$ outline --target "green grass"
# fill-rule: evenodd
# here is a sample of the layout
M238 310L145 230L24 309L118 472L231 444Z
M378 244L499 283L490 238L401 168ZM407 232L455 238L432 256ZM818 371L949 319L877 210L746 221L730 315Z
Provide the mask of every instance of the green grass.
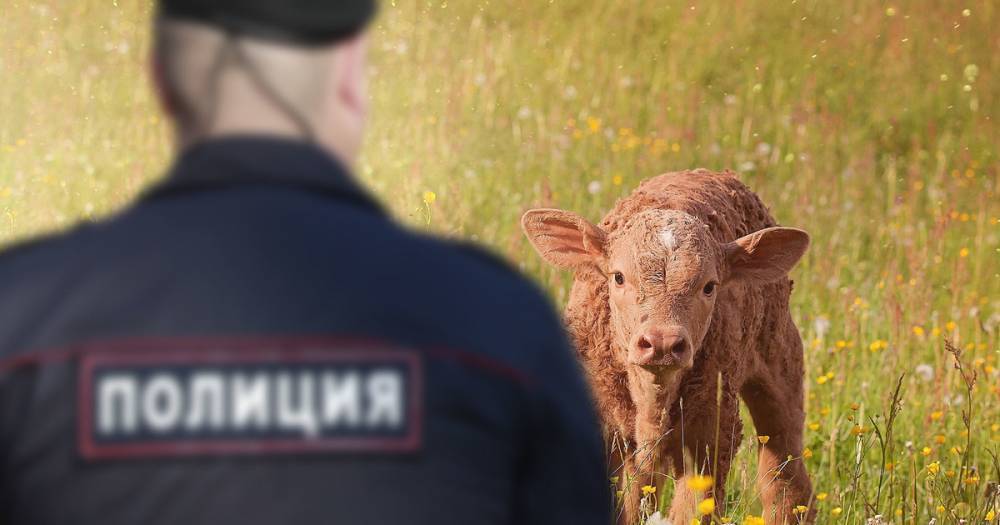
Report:
M987 0L962 3L908 0L893 3L753 0L691 4L669 0L617 2L497 0L386 0L373 32L373 121L358 175L406 222L448 235L474 237L517 263L563 302L571 276L546 268L520 235L517 218L530 206L569 208L595 220L646 177L689 167L732 168L768 203L781 223L809 230L813 248L794 273L793 309L807 347L809 458L804 458L820 494L819 518L822 523L861 523L879 513L893 523L982 522L996 502L1000 440L1000 197L1000 139L996 122L1000 91L1000 4ZM145 76L149 7L140 2L7 0L0 12L0 241L8 242L119 209L166 168L170 136L153 103ZM729 516L736 522L761 512L753 487L756 459L747 439L731 474ZM946 339L962 350L966 371L977 375L970 395L943 344ZM891 396L902 374L901 403L889 441L881 447L874 426L885 436ZM973 410L967 426L961 414Z

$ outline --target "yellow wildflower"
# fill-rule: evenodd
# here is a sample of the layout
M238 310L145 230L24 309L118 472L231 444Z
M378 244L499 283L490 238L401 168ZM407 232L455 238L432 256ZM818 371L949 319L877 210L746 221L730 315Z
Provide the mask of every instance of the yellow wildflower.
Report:
M935 436L935 443L938 444L944 444L946 441L946 437L943 435L941 435L940 434Z
M963 247L959 252L959 256L962 258L968 257L969 253L968 247L967 249Z
M912 328L913 334L919 337L923 337L925 332L923 327L921 326L913 326Z
M945 326L946 330L950 332L953 332L956 328L956 323L953 321L948 321Z
M938 474L940 470L940 462L936 461L928 464L926 468L929 474L933 476Z
M923 447L921 451L922 455L926 457L927 456L928 456L932 453L932 449L929 447Z
M767 444L770 438L768 435L761 435L757 436L757 439L760 444L765 445Z
M650 485L646 485L641 488L641 489L643 496L652 494L656 492L656 487Z
M811 458L813 455L813 451L809 448L805 448L802 454L804 459L805 458Z
M587 120L587 124L589 129L591 133L597 133L601 128L602 121L598 118L590 117Z
M943 416L943 412L941 411L933 411L930 415L931 420L935 421L940 420Z
M793 510L793 514L803 514L807 512L808 511L808 507L803 505L797 505Z
M938 505L936 508L936 512L939 514L941 514L945 513L946 509L943 505Z
M839 516L843 511L844 510L840 507L836 507L830 510L832 516Z
M423 200L425 204L429 205L433 204L436 200L436 196L435 192L431 191L425 191L423 194Z
M687 486L691 489L699 492L703 492L709 489L713 486L713 480L711 476L699 475L690 477L687 481Z
M709 515L713 513L715 509L715 503L714 498L706 498L699 503L697 507L698 512L702 515Z
M747 515L743 521L743 525L765 525L765 522L763 518L759 516Z
M829 494L825 492L821 492L817 494L816 495L816 499L819 501L823 501L827 499L828 495Z
M863 426L859 425L854 425L854 426L851 430L851 434L855 436L859 436L865 434L866 430Z
M969 485L973 485L978 484L980 480L979 476L974 474L974 475L967 477L964 481L965 484Z
M621 175L614 175L612 178L612 182L614 186L619 186L623 183L623 179Z
M990 522L991 522L995 519L996 515L995 511L991 509L986 515L985 517L985 521Z
M860 407L859 403L855 402L852 402L850 405L850 409L854 411L857 411Z

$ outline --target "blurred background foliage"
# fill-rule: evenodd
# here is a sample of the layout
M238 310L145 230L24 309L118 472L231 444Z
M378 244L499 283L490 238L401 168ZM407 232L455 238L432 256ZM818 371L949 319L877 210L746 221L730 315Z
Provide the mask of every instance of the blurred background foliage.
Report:
M808 411L806 460L815 478L821 521L861 523L877 514L894 523L996 519L997 450L1000 443L1000 380L997 361L1000 324L1000 139L996 122L1000 91L1000 5L995 2L755 0L725 2L534 0L385 0L371 34L372 124L357 175L404 221L417 228L479 240L533 276L561 305L571 277L543 266L520 235L518 218L529 207L550 206L576 210L594 221L647 176L688 168L732 169L770 205L779 222L809 230L813 246L794 274L793 308L807 346ZM150 3L100 0L49 1L5 0L0 8L0 241L7 243L113 213L164 172L170 159L170 132L150 93L146 76ZM757 514L753 445L744 446L731 479L729 522ZM891 395L901 374L903 398L892 436L884 439ZM946 340L961 352L967 375L956 370Z

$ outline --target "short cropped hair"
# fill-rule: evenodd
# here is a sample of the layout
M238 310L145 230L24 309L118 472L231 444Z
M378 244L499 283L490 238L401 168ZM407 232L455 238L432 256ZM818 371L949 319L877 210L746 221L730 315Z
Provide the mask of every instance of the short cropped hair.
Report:
M154 56L160 67L161 83L172 106L178 123L183 131L209 127L218 110L225 107L228 99L238 97L247 90L267 90L300 115L308 115L320 108L331 71L329 53L336 47L299 47L238 35L228 34L221 29L203 24L160 16L154 23Z

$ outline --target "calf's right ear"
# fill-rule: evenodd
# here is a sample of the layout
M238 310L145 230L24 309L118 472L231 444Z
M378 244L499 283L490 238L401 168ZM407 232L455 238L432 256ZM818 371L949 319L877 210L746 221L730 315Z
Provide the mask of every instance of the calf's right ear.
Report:
M521 222L522 228L532 245L543 259L556 267L576 269L590 265L601 266L601 262L606 256L605 246L606 238L605 232L579 215L574 213L557 209L532 209L523 214Z

